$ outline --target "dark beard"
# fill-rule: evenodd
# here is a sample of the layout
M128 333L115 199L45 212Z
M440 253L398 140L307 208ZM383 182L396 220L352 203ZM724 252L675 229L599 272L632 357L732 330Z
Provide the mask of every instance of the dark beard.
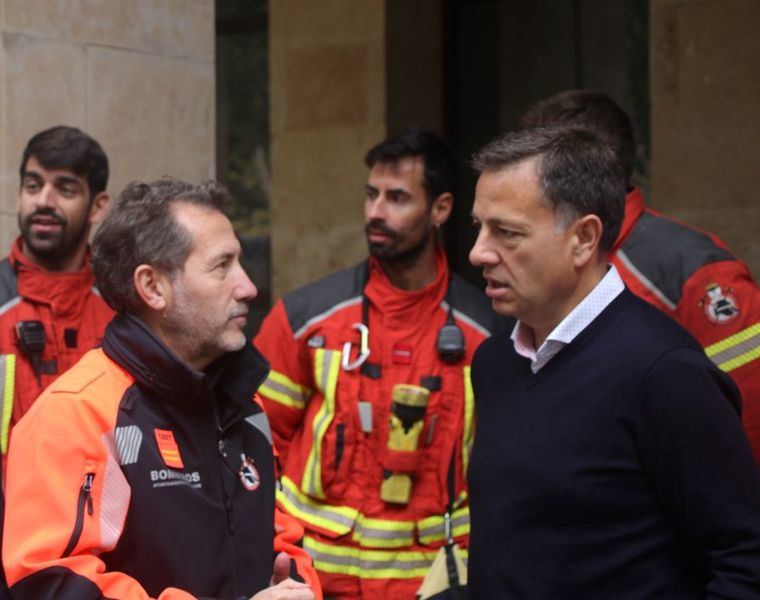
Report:
M67 239L68 222L65 218L51 211L45 210L38 210L22 218L18 215L18 223L22 238L26 247L35 255L44 259L64 259L73 254L86 234L86 222L79 234ZM53 235L33 236L31 230L33 217L42 215L52 218L61 224L60 232Z
M400 251L397 249L399 238L397 233L381 223L371 223L365 227L365 231L368 235L370 227L376 231L381 231L391 237L391 243L384 245L375 245L368 241L369 254L384 263L391 264L397 267L414 264L419 258L429 243L431 233L428 229L417 244Z

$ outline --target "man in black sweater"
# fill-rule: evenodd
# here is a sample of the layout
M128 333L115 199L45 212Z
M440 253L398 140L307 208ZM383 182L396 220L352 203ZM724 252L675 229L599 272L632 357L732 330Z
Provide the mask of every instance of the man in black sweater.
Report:
M632 599L647 598L760 598L760 481L740 420L740 397L733 383L707 359L697 342L675 322L629 292L607 259L622 222L626 184L613 151L589 131L553 127L505 135L480 151L473 162L480 173L472 215L480 233L469 257L483 272L495 311L519 318L511 340L495 336L480 346L471 368L479 418L469 476L472 524L469 569L470 598Z

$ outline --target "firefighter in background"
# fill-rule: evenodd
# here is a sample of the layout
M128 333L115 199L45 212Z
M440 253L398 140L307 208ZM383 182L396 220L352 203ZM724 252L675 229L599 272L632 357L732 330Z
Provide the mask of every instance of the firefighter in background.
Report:
M529 108L522 120L523 127L566 124L587 127L610 144L621 162L629 182L624 221L611 258L628 288L675 319L698 340L714 363L730 375L740 389L743 400L742 418L745 431L752 445L756 459L760 462L760 292L746 264L732 254L716 235L700 231L647 208L641 189L630 185L636 155L631 121L625 111L608 96L600 92L577 90L564 92L539 102Z
M445 523L449 523L453 538L466 548L469 520L465 478L473 432L473 400L470 382L470 360L479 343L496 330L507 330L483 294L450 271L437 234L451 213L457 166L450 148L432 132L411 130L380 143L369 151L364 160L370 169L363 208L370 259L292 292L276 303L254 342L271 363L272 370L260 391L270 418L283 470L279 506L299 519L306 529L304 547L312 556L328 598L413 598L445 537Z
M98 142L78 129L66 126L58 126L40 132L30 139L22 155L17 210L21 235L13 244L9 256L0 262L0 380L2 387L0 398L0 449L4 459L8 448L9 432L41 393L55 378L73 365L87 351L100 343L106 325L114 314L94 288L88 244L90 228L105 215L109 199L106 189L109 171L107 157Z

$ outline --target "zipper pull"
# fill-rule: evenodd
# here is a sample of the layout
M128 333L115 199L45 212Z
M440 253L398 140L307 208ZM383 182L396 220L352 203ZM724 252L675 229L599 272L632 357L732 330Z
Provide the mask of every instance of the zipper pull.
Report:
M95 475L94 473L86 473L84 483L82 489L84 493L86 501L88 515L93 515L93 502L91 492Z

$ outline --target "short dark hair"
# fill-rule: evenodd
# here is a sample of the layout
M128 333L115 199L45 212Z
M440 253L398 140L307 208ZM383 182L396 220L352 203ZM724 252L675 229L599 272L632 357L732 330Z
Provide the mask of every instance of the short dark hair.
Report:
M603 225L603 231L599 246L601 252L607 252L613 247L623 220L626 186L622 168L613 151L602 139L589 130L575 127L549 127L523 130L507 134L491 142L475 154L472 163L477 172L497 171L527 160L537 158L537 170L542 199L567 221L589 214L598 215Z
M28 160L33 156L46 169L66 169L87 180L91 200L98 194L106 190L109 174L108 159L99 143L87 134L74 127L59 125L37 133L29 141L23 152L19 171L22 184L25 175Z
M569 90L540 101L528 108L521 120L521 127L526 128L553 126L577 126L587 128L594 132L612 147L622 165L627 183L631 181L636 158L636 149L632 123L628 114L607 94L591 90Z
M423 159L424 165L424 186L430 203L443 193L449 193L454 194L457 184L459 169L458 161L452 148L437 134L430 130L416 129L410 129L387 139L371 148L366 154L364 162L370 169L377 163L395 163L404 158L419 157Z
M92 241L92 264L97 286L104 300L119 314L137 313L142 305L133 284L133 276L136 268L142 264L148 264L172 277L183 268L188 256L193 248L193 241L189 232L177 222L171 210L175 204L182 202L222 212L226 205L228 196L226 189L215 181L208 181L197 185L168 177L152 182L132 182L118 196Z

